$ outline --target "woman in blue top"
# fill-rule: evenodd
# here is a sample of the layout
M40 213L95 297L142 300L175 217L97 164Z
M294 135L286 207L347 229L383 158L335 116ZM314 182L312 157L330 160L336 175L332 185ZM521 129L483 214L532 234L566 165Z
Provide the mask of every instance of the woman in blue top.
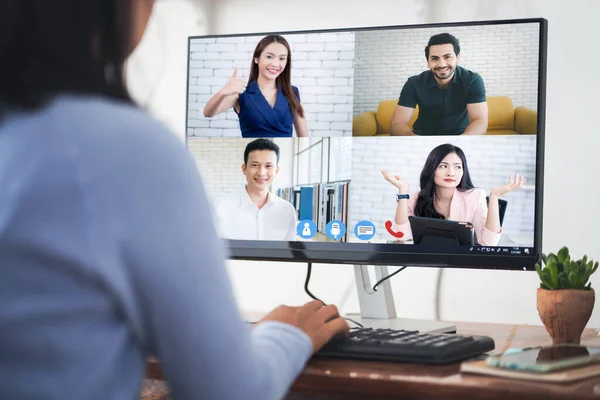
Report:
M283 36L275 35L267 35L257 45L254 52L250 70L250 76L247 84L237 77L238 69L236 68L226 85L209 100L203 111L205 117L212 117L233 108L239 117L242 137L293 137L293 126L298 137L305 137L309 135L303 108L300 102L300 95L297 87L291 85L291 69L292 63L290 46Z

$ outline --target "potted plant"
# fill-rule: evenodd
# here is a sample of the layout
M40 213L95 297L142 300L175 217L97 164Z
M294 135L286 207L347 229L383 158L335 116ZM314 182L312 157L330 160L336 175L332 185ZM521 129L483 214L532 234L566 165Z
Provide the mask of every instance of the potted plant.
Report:
M542 254L543 268L538 264L534 265L541 280L540 288L537 289L537 308L541 319L551 337L554 344L563 343L580 343L581 335L591 315L595 300L595 293L587 279L598 269L598 261L588 260L586 256L578 260L571 260L568 248L563 246L556 254Z

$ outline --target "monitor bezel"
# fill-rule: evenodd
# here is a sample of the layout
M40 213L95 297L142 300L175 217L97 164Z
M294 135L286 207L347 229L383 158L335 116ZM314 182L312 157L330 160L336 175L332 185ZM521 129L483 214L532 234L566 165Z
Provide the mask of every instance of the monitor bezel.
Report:
M532 261L537 259L534 247L532 255L505 254L497 254L492 252L476 253L469 252L470 246L461 246L461 252L432 252L418 245L350 242L352 243L338 243L295 241L291 242L280 241L245 240L225 240L229 251L228 258L238 260L305 262L335 264L364 265L413 266L448 267L486 269L533 270ZM402 249L408 246L412 247L410 252Z
M362 243L358 242L344 243L297 241L226 240L230 259L241 260L303 262L366 265L404 265L485 269L522 270L535 270L535 264L540 262L541 256L543 221L543 192L545 125L548 21L544 18L494 20L375 26L346 28L266 32L253 32L192 36L188 37L188 54L186 90L185 141L187 146L188 136L190 65L191 59L190 54L192 41L196 39L253 36L276 34L284 35L293 34L349 32L396 29L415 29L445 27L453 27L539 23L538 87L535 190L534 243L532 254L497 254L485 252L476 253L466 252L429 252L414 245L407 249L407 245L398 244Z

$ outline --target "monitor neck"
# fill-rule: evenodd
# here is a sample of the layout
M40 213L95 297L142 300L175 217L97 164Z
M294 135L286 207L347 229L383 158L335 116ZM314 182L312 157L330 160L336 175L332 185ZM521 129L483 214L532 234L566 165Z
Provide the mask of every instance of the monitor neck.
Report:
M360 315L349 314L345 316L367 328L381 329L410 330L416 330L422 332L436 332L445 333L456 332L456 326L453 324L439 321L399 318L397 316L390 280L383 281L374 291L369 272L369 266L365 265L355 265L354 267L360 311ZM387 266L375 266L374 269L376 282L389 275ZM350 327L355 327L352 323Z

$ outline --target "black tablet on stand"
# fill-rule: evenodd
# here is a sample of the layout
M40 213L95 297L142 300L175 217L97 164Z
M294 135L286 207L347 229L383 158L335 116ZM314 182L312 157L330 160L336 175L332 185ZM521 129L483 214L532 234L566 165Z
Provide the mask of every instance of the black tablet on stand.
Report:
M454 221L432 218L409 216L409 220L411 227L414 243L416 245L420 244L429 246L442 247L465 245L472 246L476 244L476 240L474 231L473 224L468 222Z

